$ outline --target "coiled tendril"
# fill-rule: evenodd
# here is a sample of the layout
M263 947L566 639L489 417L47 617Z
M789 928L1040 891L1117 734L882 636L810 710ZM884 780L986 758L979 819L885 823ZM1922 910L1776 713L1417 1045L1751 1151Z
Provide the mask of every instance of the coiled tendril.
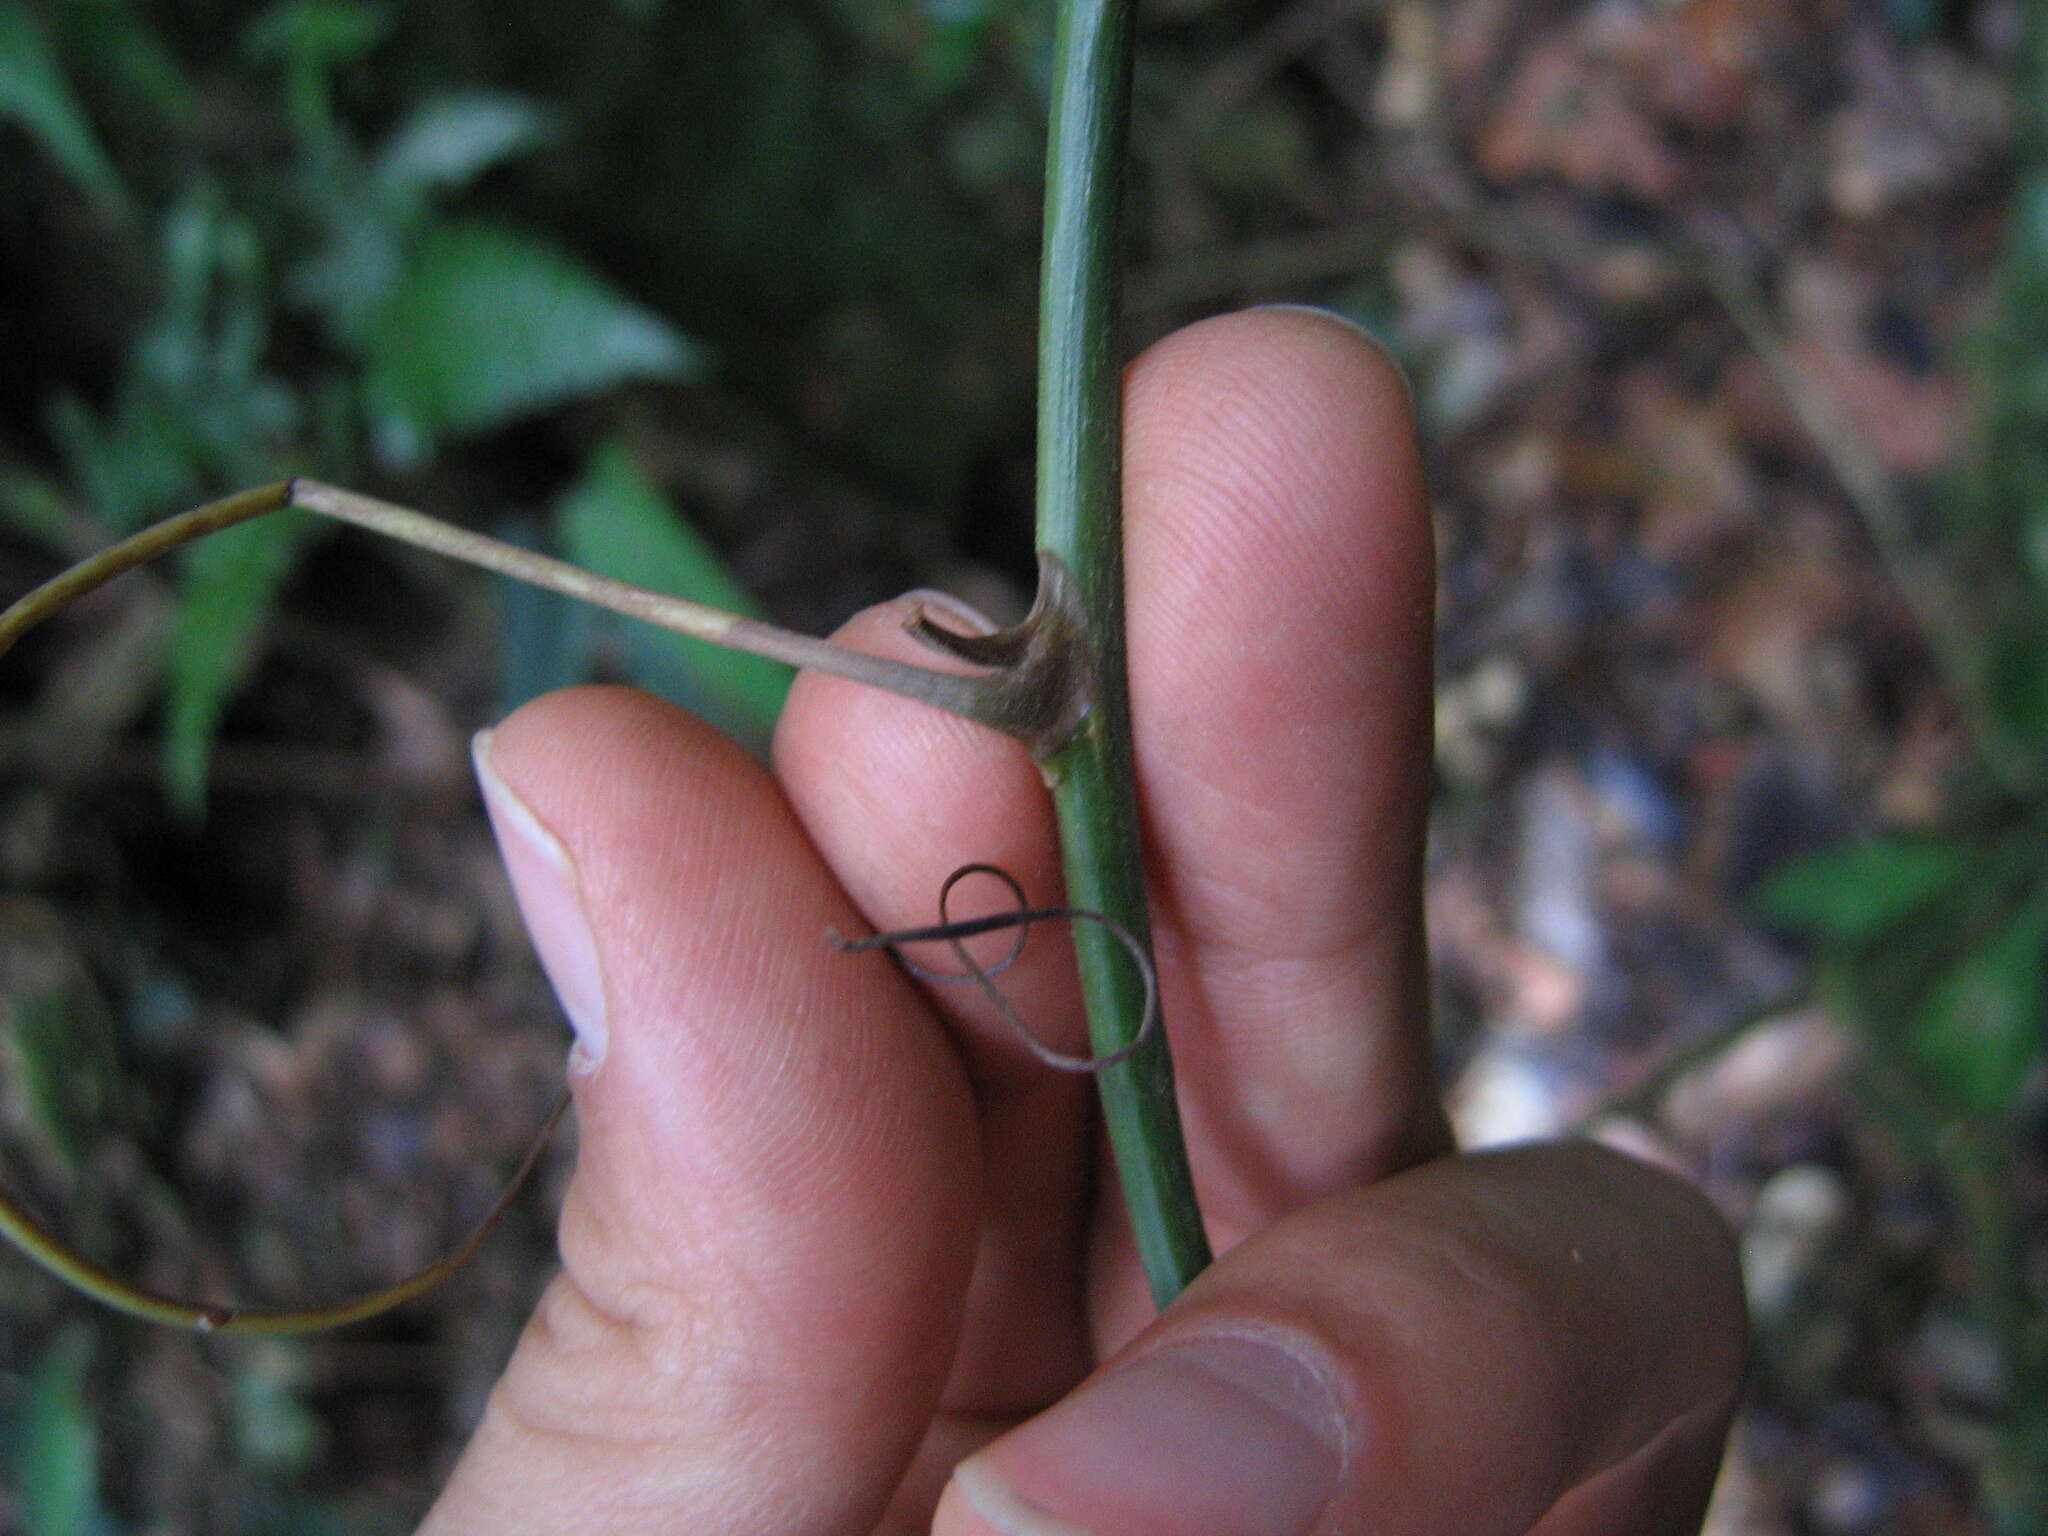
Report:
M1058 1071L1094 1075L1124 1062L1149 1043L1158 1028L1157 970L1135 935L1121 923L1101 912L1075 907L1031 907L1020 883L1006 870L984 863L970 863L955 870L940 887L938 924L890 931L852 940L829 932L831 943L846 952L886 949L908 972L930 983L977 986L1025 1048L1041 1063ZM1059 1051L1039 1041L995 984L995 979L1019 959L1034 924L1047 921L1089 921L1104 927L1124 947L1143 980L1145 998L1140 1027L1131 1041L1104 1055L1083 1057ZM961 881L978 873L1002 881L1016 901L1016 909L958 922L950 917L949 900ZM1017 930L1012 949L992 966L981 966L965 947L967 938L1008 929ZM907 944L934 941L948 942L964 968L958 972L936 971L910 958L903 950Z

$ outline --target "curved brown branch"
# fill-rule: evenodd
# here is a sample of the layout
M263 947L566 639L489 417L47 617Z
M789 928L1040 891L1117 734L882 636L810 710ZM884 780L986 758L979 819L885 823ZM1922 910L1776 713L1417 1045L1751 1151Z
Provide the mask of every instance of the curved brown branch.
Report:
M420 1296L465 1264L489 1238L530 1178L570 1102L566 1092L558 1098L517 1169L488 1212L459 1245L433 1263L395 1283L344 1300L303 1309L250 1308L169 1297L128 1283L70 1248L33 1217L5 1191L0 1189L0 1235L70 1287L120 1312L152 1322L209 1334L274 1335L322 1331L362 1321Z

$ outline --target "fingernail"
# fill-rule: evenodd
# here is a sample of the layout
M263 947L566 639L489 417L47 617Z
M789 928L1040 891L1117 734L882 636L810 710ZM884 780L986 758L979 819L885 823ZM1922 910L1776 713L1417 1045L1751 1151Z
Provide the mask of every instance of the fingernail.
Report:
M1209 1536L1306 1536L1335 1494L1344 1456L1344 1424L1337 1402L1320 1372L1297 1354L1269 1340L1233 1337L1194 1340L1169 1346L1084 1388L955 1470L957 1492L987 1525L1004 1536L1160 1536L1170 1532L1202 1532Z
M939 590L920 588L905 594L906 600L928 611L935 616L951 620L952 626L962 633L984 635L996 633L999 627L988 616L962 599Z
M533 946L577 1037L568 1063L573 1074L589 1074L602 1063L608 1044L605 992L595 939L584 909L577 873L565 847L498 775L490 759L495 732L484 730L471 743L474 765L501 854Z

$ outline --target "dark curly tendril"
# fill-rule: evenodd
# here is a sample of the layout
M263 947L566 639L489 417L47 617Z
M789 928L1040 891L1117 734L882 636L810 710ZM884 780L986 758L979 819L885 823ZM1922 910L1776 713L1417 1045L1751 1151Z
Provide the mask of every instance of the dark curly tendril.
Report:
M974 984L983 993L1017 1038L1038 1061L1055 1070L1081 1074L1096 1074L1126 1061L1149 1042L1158 1027L1157 973L1149 955L1128 927L1101 912L1075 907L1031 907L1020 883L1009 872L990 864L972 863L955 870L942 885L939 897L939 924L896 930L853 940L828 932L831 942L845 952L887 949L899 964L918 978L943 985ZM1036 1038L993 981L1019 959L1034 924L1050 921L1089 921L1100 925L1113 935L1127 952L1142 978L1146 1000L1138 1033L1127 1044L1104 1056L1082 1057L1055 1050ZM961 921L951 919L949 905L954 890L964 879L985 874L1003 882L1017 903L1014 910ZM947 941L964 969L958 972L938 971L923 965L903 953L906 944ZM991 966L982 966L969 952L964 941L977 935L1013 929L1017 934L1009 952Z

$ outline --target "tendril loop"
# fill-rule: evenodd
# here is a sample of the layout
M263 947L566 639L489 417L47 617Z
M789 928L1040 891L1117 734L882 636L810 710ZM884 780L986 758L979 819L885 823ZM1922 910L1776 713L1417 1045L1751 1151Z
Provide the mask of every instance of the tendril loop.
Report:
M834 946L848 952L884 949L909 973L928 982L949 985L975 984L1029 1054L1047 1067L1068 1073L1096 1074L1123 1063L1147 1045L1158 1028L1157 971L1144 946L1124 924L1104 913L1077 907L1032 907L1021 884L1006 869L983 863L970 863L955 870L940 887L938 924L890 931L855 939L827 934ZM1124 948L1143 981L1144 1005L1138 1032L1128 1042L1103 1056L1076 1056L1045 1045L1032 1032L994 982L1020 958L1034 924L1047 921L1092 922L1107 930ZM959 883L973 875L986 875L1003 882L1016 902L1016 909L967 920L953 920L949 902ZM937 971L907 956L903 946L921 942L948 942L963 968L957 972ZM1014 929L1017 935L1007 954L988 967L976 962L964 941L983 934Z

